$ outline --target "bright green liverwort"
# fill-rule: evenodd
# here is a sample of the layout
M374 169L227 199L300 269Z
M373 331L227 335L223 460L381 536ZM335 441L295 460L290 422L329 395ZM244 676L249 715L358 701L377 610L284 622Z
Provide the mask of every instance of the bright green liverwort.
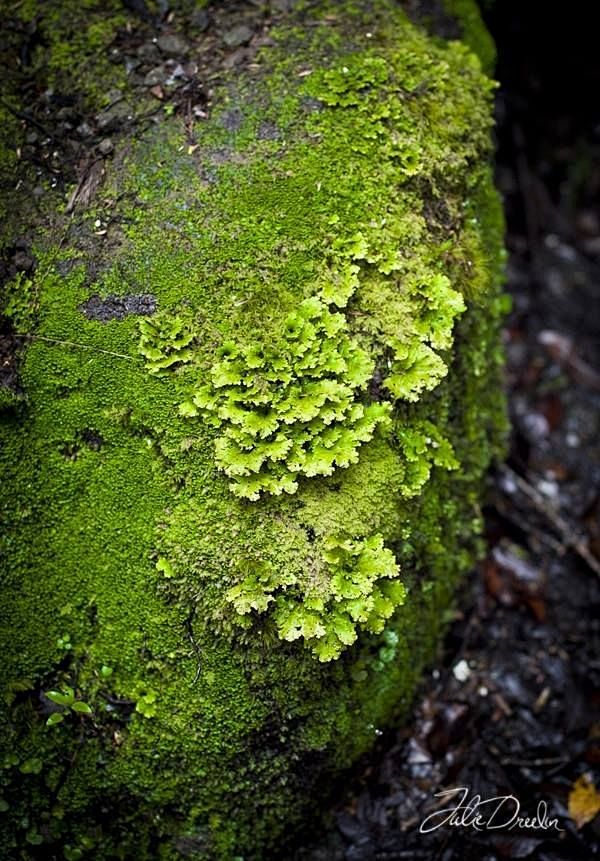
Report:
M279 636L284 640L293 641L302 638L311 648L314 655L324 662L338 658L345 647L353 644L357 639L357 625L373 633L382 633L387 620L404 600L406 592L404 585L397 580L399 569L391 551L383 546L383 538L380 534L358 541L339 536L329 537L324 543L321 583L316 585L298 601L286 594L286 588L295 584L295 578L278 575L270 566L257 567L237 585L228 590L226 597L234 606L244 624L252 610L264 612L273 601L275 608L273 615ZM284 589L274 596L271 590Z
M506 425L501 395L502 215L489 170L492 85L476 56L461 42L444 43L410 22L396 2L334 3L323 0L282 15L250 68L221 73L209 119L196 123L192 145L178 117L167 117L117 149L90 209L65 217L62 198L35 236L36 272L8 284L6 314L27 340L21 363L22 392L0 397L0 458L6 491L1 501L4 628L1 632L4 760L0 775L1 843L8 857L154 861L259 861L274 857L323 793L318 790L371 746L378 729L403 714L448 617L455 585L481 551L481 480L492 457L501 451ZM60 57L71 58L54 13L42 18L52 82L61 82ZM99 5L89 2L94 27L81 32L86 56L103 68ZM476 4L460 0L471 44L478 43ZM30 0L21 6L24 27L34 11ZM118 27L123 7L114 3L110 19ZM97 105L97 90L82 95Z
M238 496L258 501L261 491L275 494L296 492L299 476L331 475L336 467L346 467L358 460L358 446L371 439L378 424L389 422L389 405L377 404L361 405L355 398L373 376L374 364L368 355L348 338L344 316L329 311L318 296L300 303L298 310L287 316L283 322L281 343L270 346L257 341L244 348L228 341L218 350L220 359L210 370L211 382L196 389L191 399L180 406L180 414L187 416L203 415L211 423L223 429L215 444L215 461L233 481L229 488Z

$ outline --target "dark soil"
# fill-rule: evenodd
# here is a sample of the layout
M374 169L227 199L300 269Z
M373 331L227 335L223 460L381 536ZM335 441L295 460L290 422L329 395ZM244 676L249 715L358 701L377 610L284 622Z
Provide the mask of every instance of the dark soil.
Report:
M131 314L140 315L150 315L154 313L157 307L156 298L151 294L133 294L126 296L110 296L103 298L97 295L91 296L86 302L82 304L80 309L88 319L98 320L104 322L115 319L120 320Z

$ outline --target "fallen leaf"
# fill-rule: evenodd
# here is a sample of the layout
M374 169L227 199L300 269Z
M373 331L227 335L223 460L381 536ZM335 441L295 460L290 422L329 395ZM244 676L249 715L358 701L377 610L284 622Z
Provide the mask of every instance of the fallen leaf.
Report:
M483 572L485 585L488 592L494 599L505 606L514 606L514 597L505 579L502 575L496 562L493 558L489 556L483 561Z
M568 803L568 810L570 816L576 824L577 829L581 828L587 823L593 820L600 810L600 795L588 774L582 774L573 785L569 794Z

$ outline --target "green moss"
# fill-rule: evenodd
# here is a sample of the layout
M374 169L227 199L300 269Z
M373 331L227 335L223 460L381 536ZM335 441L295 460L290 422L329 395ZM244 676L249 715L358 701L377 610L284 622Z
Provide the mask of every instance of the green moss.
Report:
M263 612L274 602L273 618L280 638L292 642L301 638L321 662L338 659L345 648L356 642L358 627L373 633L382 633L387 620L405 600L406 592L404 585L396 579L400 573L393 554L384 545L380 534L358 541L342 536L330 536L326 539L320 558L320 568L312 572L306 591L299 596L287 588L297 585L297 578L274 571L270 566L254 566L240 583L228 590L226 597L234 606L244 625L248 625L252 611Z
M194 336L193 320L185 311L177 315L158 312L155 316L143 320L140 324L140 332L139 351L145 359L149 373L156 375L160 375L180 364L188 362L193 358L193 346Z
M431 659L457 581L480 550L480 482L491 457L500 450L505 424L500 379L501 214L489 170L492 85L465 46L437 44L409 22L395 4L380 0L367 13L349 3L346 15L304 27L304 9L279 28L253 68L224 82L212 118L198 129L200 146L189 149L178 121L169 119L134 143L112 167L97 210L39 232L35 279L14 284L9 312L17 325L34 334L21 367L25 400L2 414L2 557L6 626L2 633L6 763L1 782L11 806L2 840L8 857L27 858L31 845L67 858L260 859L271 855L310 807L320 785L370 747L377 730L405 710L425 661ZM131 293L155 295L159 311L141 321L134 314L103 321L83 314L90 296L112 301ZM70 692L91 714L70 709L61 722L47 727L52 691ZM109 213L122 232L113 245L93 235L94 220ZM311 15L332 13L324 2Z
M26 0L16 8L15 12L25 28L35 19L37 37L29 71L30 75L40 74L44 76L46 86L59 93L71 92L76 81L84 106L89 109L99 109L109 104L111 100L110 92L126 85L126 73L121 64L110 61L110 48L118 34L128 25L137 24L136 19L116 0L63 0L59 3L42 3L37 0Z
M462 30L462 39L480 59L484 71L489 75L493 74L496 63L496 49L493 41L483 22L478 5L470 0L443 0L444 9L460 23Z
M371 439L377 426L389 421L389 408L379 404L362 405L355 400L356 393L365 388L373 373L374 364L365 351L356 346L346 335L344 315L329 311L320 296L301 301L298 309L283 320L281 343L273 345L260 341L241 348L233 342L225 342L219 349L219 361L211 367L211 383L195 389L190 399L180 406L180 414L192 417L202 413L209 422L224 430L215 443L215 461L233 481L229 486L236 495L253 500L259 499L261 491L277 494L297 491L299 476L331 475L335 468L345 467L358 460L358 447Z

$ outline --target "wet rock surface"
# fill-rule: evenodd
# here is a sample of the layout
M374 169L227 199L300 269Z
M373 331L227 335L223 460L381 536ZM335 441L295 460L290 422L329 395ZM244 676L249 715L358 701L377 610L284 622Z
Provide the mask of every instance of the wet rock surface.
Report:
M80 310L90 319L102 321L120 320L132 314L148 316L154 313L157 307L156 298L151 294L133 294L125 296L110 296L102 298L96 295L91 297L80 306Z

